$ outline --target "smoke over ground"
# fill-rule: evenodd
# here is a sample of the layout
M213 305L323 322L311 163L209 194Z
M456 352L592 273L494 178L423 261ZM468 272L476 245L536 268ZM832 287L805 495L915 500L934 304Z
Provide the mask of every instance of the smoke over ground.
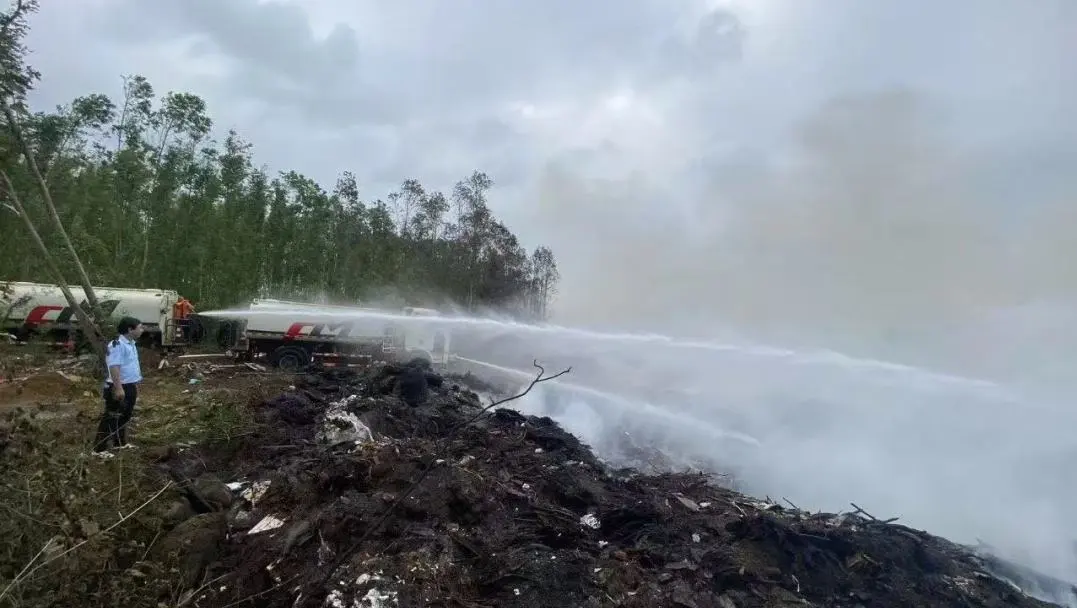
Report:
M1077 332L1073 227L1077 218L1077 189L1069 178L1043 184L1033 174L1000 176L999 147L984 147L951 136L955 109L936 106L930 96L897 90L829 101L789 132L780 153L765 160L683 172L636 173L603 181L561 164L551 165L536 186L530 220L565 261L558 322L664 331L685 336L837 351L999 381L997 392L925 384L914 374L892 374L883 379L855 365L802 366L793 358L693 355L656 348L624 358L620 353L596 353L589 368L656 389L668 380L654 370L672 366L684 372L673 386L691 393L676 398L622 385L627 399L686 414L683 425L663 425L633 409L580 395L552 410L548 396L530 399L528 407L560 416L566 425L601 446L626 425L664 434L663 443L687 458L708 459L733 472L747 491L787 497L806 508L842 509L850 501L964 543L983 539L1008 556L1060 577L1077 580L1077 526L1068 513L1077 496L1075 417L1072 399L1077 368L1072 348ZM707 441L698 423L736 427L761 441L760 450L728 452L725 441ZM1062 150L1075 150L1077 141L1064 135Z
M730 333L932 364L968 374L1020 377L1039 371L1026 358L1050 348L1056 367L1073 361L1068 349L1058 348L1058 331L1072 332L1077 270L1070 227L1077 218L1076 190L1070 182L1064 194L1030 180L1020 198L1002 198L984 183L991 172L979 150L948 140L947 116L928 99L904 90L829 101L788 134L780 161L727 165L707 172L690 197L676 196L686 185L665 183L666 174L605 183L553 166L539 184L533 220L548 228L555 249L569 260L556 313L560 321L634 326L688 333ZM655 213L665 198L664 214Z

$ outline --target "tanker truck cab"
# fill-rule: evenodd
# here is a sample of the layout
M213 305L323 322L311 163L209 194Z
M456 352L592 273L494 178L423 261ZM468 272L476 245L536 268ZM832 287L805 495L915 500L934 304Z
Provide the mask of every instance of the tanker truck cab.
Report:
M450 332L444 322L418 320L404 323L402 328L403 338L403 351L406 359L421 357L437 365L447 365L449 361ZM414 307L405 307L402 312L405 317L441 317L440 312L434 309Z
M449 349L450 337L448 331L443 328L436 328L431 332L430 330L422 331L407 332L405 339L405 350L412 357L422 357L437 365L447 365L449 361Z

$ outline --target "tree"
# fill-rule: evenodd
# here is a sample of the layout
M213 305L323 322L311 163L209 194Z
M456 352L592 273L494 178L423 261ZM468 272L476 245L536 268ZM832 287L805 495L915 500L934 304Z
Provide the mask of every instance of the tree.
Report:
M531 311L536 318L544 320L548 318L549 303L556 292L556 286L559 280L560 276L552 250L544 245L535 249L531 257L531 278L532 286Z

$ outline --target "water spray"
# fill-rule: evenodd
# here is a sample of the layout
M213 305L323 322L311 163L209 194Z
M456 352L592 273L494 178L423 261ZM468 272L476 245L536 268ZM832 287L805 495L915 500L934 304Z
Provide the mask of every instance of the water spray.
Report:
M1077 471L1072 467L1077 410L1023 399L1005 386L894 363L858 358L828 351L804 352L766 346L712 343L651 334L607 333L568 327L459 316L412 316L369 310L318 309L312 306L301 310L214 310L206 316L240 318L313 315L328 322L362 320L408 327L445 327L452 333L456 360L480 374L526 380L520 369L536 357L552 366L573 366L572 382L552 383L517 405L532 413L549 414L593 446L599 455L615 461L626 433L680 464L704 464L722 472L732 472L746 493L784 497L810 510L841 511L853 500L873 512L902 517L902 521L962 543L989 542L998 554L1064 579L1077 570L1072 540L1077 538L1077 522L1070 516L1070 505L1077 501Z

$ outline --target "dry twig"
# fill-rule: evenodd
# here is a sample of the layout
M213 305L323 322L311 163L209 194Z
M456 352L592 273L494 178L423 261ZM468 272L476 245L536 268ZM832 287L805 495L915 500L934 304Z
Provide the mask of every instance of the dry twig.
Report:
M881 521L854 503L849 504L854 507L855 513L863 516L870 520L870 523L874 524L887 525L897 521L901 518L895 517Z
M114 529L135 515L158 498L173 485L170 480L157 492L134 510L122 516L110 526L90 536L64 551L44 561L31 569L27 570L30 566L47 548L51 544L52 538L47 543L12 581L0 594L0 599L4 598L14 587L28 578L45 566L68 555L82 546Z

